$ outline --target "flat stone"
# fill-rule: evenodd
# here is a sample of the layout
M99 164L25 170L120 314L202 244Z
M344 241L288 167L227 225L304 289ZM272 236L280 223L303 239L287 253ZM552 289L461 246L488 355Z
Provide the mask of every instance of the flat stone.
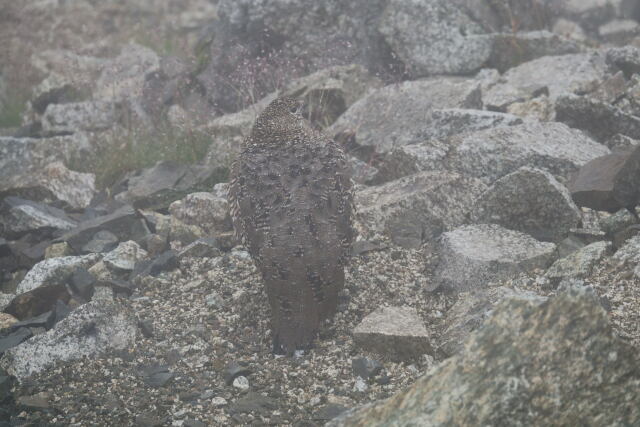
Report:
M599 222L600 229L604 232L607 237L611 238L621 231L637 223L638 221L634 215L627 209L622 209L614 214L604 218L601 218Z
M169 212L175 217L186 224L199 226L208 234L213 235L219 232L223 232L232 230L231 220L229 213L229 205L226 199L218 197L211 193L203 192L188 194L185 198L174 202L169 206Z
M503 280L524 272L530 272L536 269L546 269L554 259L556 248L556 244L540 242L529 236L517 231L509 230L495 224L481 224L464 226L449 232L444 233L438 241L438 252L440 256L440 261L436 269L433 290L440 287L450 291L459 292L478 289L486 287L492 282Z
M112 251L114 249L118 246L119 241L118 237L114 234L107 230L101 230L94 234L92 238L81 248L81 253L100 253Z
M16 293L20 294L42 286L64 284L78 267L89 267L100 260L101 256L97 254L90 254L82 256L74 256L46 259L36 264L27 274L17 287Z
M364 357L359 357L361 358L352 359L352 370L355 376L360 377L366 380L373 377L377 375L382 371L383 367L377 360L371 359Z
M623 46L625 47L612 48L607 51L606 58L607 63L621 70L627 78L631 78L633 74L640 73L640 48L633 46Z
M133 345L136 338L137 323L132 313L125 307L113 303L108 304L103 301L92 301L79 307L48 332L36 336L27 342L6 352L4 357L0 363L8 372L16 377L21 381L60 362L68 362L86 357L92 358L109 351L116 351L126 349Z
M257 415L267 415L277 408L277 402L268 397L255 392L248 392L245 396L230 404L228 409L230 414L253 413Z
M367 351L371 351L394 360L409 360L417 358L424 354L431 354L432 350L427 331L416 310L410 307L381 307L365 317L355 328L353 332L354 342L361 348Z
M456 425L572 425L578 420L590 420L597 425L634 425L640 421L640 371L637 364L637 350L616 337L598 298L583 287L572 288L546 300L526 298L511 298L503 300L484 323L466 342L462 352L448 359L429 371L411 386L388 399L376 402L347 413L328 423L328 427L400 425L429 425L433 426Z
M65 134L83 131L93 132L106 130L115 124L117 118L115 105L113 102L99 101L85 101L81 102L48 105L42 117L42 129L44 134L48 135Z
M60 231L72 229L77 225L76 221L67 216L64 211L47 205L16 197L8 196L2 202L2 206L0 209L0 220L3 224L7 234L16 237L28 232L50 231Z
M133 270L137 262L148 258L147 252L143 249L135 241L126 241L119 244L115 249L104 255L102 260L111 271L118 273L122 273L129 272Z
M27 328L22 328L13 332L6 336L0 338L0 355L6 351L19 345L33 336L33 333Z
M415 248L436 237L444 231L454 228L466 221L466 213L473 202L486 188L480 181L447 172L423 172L375 187L366 188L356 193L355 198L359 220L367 230L390 237L394 243L407 248Z
M486 192L477 199L471 212L471 221L478 223L494 223L509 229L523 232L539 240L548 241L558 241L566 237L572 228L576 228L582 219L581 213L571 198L569 191L548 172L530 167L523 167L497 180Z
M452 147L448 164L450 169L462 174L483 179L486 183L491 183L505 175L514 171L523 166L534 167L548 171L561 181L565 181L569 175L591 160L610 153L607 147L594 141L581 132L560 123L547 123L527 122L521 125L494 128L451 137L448 142Z

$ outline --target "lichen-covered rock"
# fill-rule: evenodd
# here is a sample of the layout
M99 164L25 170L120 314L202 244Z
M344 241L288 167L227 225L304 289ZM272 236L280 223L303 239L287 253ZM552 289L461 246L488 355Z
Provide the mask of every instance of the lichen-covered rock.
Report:
M545 275L550 281L552 285L556 285L565 279L586 279L593 271L594 267L608 255L612 246L610 242L601 241L590 244L574 252L568 256L555 261L553 265L548 269Z
M109 304L102 301L93 301L79 307L52 329L45 333L36 336L24 343L7 351L4 358L0 362L5 369L21 381L34 374L41 372L59 362L66 362L80 359L84 357L95 357L108 351L123 350L134 344L137 332L137 322L130 310L124 306L113 303Z
M468 16L458 7L448 0L389 0L381 19L379 29L386 41L415 77L442 74L468 74L479 69L491 57L492 39L486 36L482 27Z
M160 60L157 54L152 50L134 43L125 46L117 57L109 61L102 69L100 76L96 82L94 92L94 99L99 99L103 101L121 101L125 99L133 99L138 98L142 95L145 79L151 73L158 70L160 65Z
M354 340L356 344L365 350L374 352L394 360L409 360L418 358L424 354L428 354L432 352L428 334L416 310L410 307L381 307L365 317L353 332Z
M52 104L47 107L42 117L42 131L46 134L66 134L81 131L98 131L105 130L114 125L116 118L115 104L113 102L97 101L80 102L60 104Z
M521 125L493 128L468 134L463 134L449 138L448 142L452 146L448 164L450 169L466 175L480 178L489 183L524 166L534 167L548 171L561 181L565 181L569 174L591 160L611 152L607 147L594 141L581 132L560 123L548 123L526 122Z
M633 46L625 46L623 47L609 49L606 54L606 60L608 64L622 71L627 78L631 78L632 75L636 73L640 73L640 48Z
M88 268L100 259L102 255L94 254L90 254L83 256L71 256L46 259L36 264L27 274L19 284L16 291L17 294L25 293L41 286L64 284L77 268L81 267Z
M226 199L218 197L211 193L203 192L188 194L185 198L174 202L169 206L169 212L173 216L186 224L196 225L203 229L207 234L214 234L232 230L229 213L229 206Z
M148 258L147 252L143 249L135 241L127 241L121 243L113 250L104 255L102 260L110 270L116 273L125 273L133 270L137 262L141 261Z
M358 219L365 229L375 234L387 235L398 245L410 248L418 247L424 242L436 237L444 231L451 229L464 223L467 211L472 205L473 200L487 188L479 181L448 172L423 172L375 187L366 188L356 192L355 199Z
M530 235L539 240L550 241L558 241L566 237L571 229L577 227L581 220L581 213L571 198L570 192L549 173L545 171L525 166L499 179L485 192L476 200L471 211L471 220L476 223L491 223L498 224L506 228L523 232Z
M329 423L329 427L369 426L510 425L633 425L640 422L640 371L634 349L614 335L605 312L596 298L584 288L572 288L544 301L527 298L507 298L495 308L490 318L466 342L462 353L444 361L406 389L389 398L346 413Z
M636 350L616 337L598 300L584 288L572 288L546 301L528 298L507 298L497 306L488 320L467 341L461 353L444 361L407 389L386 400L374 403L344 414L327 425L333 427L361 426L530 425L633 425L640 422L640 369L637 363Z
M435 274L434 289L438 287L457 292L472 290L487 287L490 283L509 278L523 272L528 272L538 269L546 269L553 260L556 250L556 244L540 242L520 232L509 230L494 224L480 224L463 226L452 231L443 233L438 242L438 251L440 258Z
M384 87L368 94L351 106L326 132L335 135L352 135L357 145L369 148L379 153L385 153L396 147L424 141L438 128L433 127L430 112L436 108L441 109L456 108L481 109L480 92L480 82L472 79L446 78L437 78L404 82Z
M440 339L438 350L448 357L458 353L462 350L469 335L481 326L490 315L499 302L506 298L529 298L533 300L544 299L531 292L516 290L502 286L497 286L460 293L456 302L447 312L443 323L445 327Z
M588 53L580 53L557 56L547 56L527 62L509 70L502 77L498 83L483 94L483 102L488 108L503 111L512 103L526 101L546 91L552 101L562 95L576 93L586 93L595 89L603 78L607 70L604 58L598 54ZM536 76L533 80L531 76Z

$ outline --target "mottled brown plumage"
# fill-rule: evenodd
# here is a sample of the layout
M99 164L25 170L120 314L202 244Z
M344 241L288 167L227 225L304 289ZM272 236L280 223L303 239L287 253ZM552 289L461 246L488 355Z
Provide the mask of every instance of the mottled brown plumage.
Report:
M351 218L352 200L350 175L343 151L334 141L312 128L298 113L300 102L290 98L279 98L271 103L258 118L232 169L229 195L234 228L251 255L262 275L271 308L274 347L287 353L308 347L325 319L331 318L336 311L338 294L344 283L344 267L349 251L352 235Z

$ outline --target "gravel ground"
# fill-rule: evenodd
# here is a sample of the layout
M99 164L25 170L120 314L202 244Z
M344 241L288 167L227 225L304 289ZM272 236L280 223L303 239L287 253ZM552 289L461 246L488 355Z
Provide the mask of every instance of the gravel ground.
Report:
M426 258L422 251L409 251L390 248L354 257L348 269L347 283L335 321L324 330L314 349L297 357L279 357L272 354L266 299L256 270L246 251L235 251L223 257L184 260L178 270L159 278L145 277L130 302L139 318L152 332L152 337L141 337L136 346L123 354L110 354L101 358L62 365L22 385L18 395L40 394L51 401L48 409L23 412L29 422L59 425L199 425L195 420L211 425L247 424L264 425L322 425L328 412L386 397L411 383L434 362L434 358L426 356L412 364L389 362L355 348L350 332L362 318L380 305L408 305L416 308L425 321L433 342L437 343L443 314L455 301L453 296L422 293L427 277L424 273ZM377 359L383 364L384 371L364 384L352 371L352 359L364 356ZM249 388L245 390L225 382L226 366L232 362L246 365ZM168 369L174 376L161 386L152 386L146 373L156 365L161 374L151 378L161 382L171 375L162 375Z

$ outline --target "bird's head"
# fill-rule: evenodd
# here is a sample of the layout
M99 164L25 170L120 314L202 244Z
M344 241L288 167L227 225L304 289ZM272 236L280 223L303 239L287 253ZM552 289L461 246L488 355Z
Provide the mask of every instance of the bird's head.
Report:
M301 114L303 107L302 101L289 97L280 97L270 103L262 113L258 117L254 125L252 132L253 139L257 142L266 143L276 143L284 141L289 141L302 134L308 126Z

